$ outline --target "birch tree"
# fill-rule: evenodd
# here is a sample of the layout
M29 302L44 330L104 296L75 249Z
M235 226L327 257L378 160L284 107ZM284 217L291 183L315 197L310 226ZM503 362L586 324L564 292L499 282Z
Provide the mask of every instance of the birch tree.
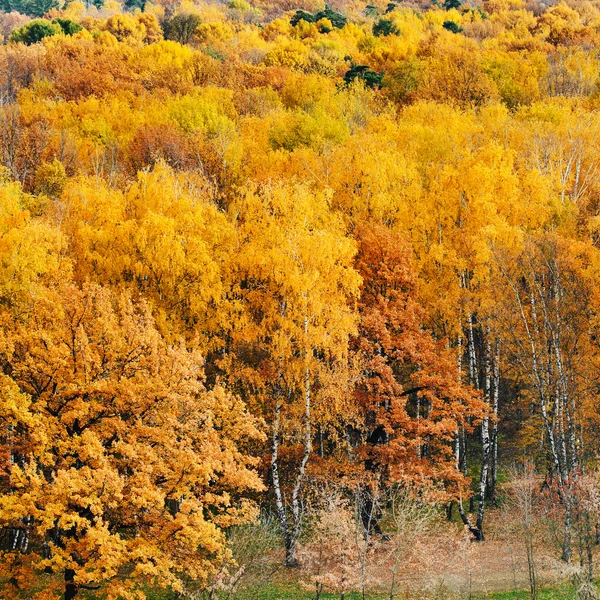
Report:
M264 416L270 427L270 471L272 488L286 551L286 565L297 565L296 549L304 514L303 490L318 424L321 430L335 430L351 410L348 403L348 338L355 330L355 318L351 310L361 279L352 267L355 245L345 235L341 220L329 208L329 197L301 185L273 185L248 190L240 200L232 205L231 210L239 228L238 258L232 274L232 293L239 311L232 326L229 354L223 362L223 368L256 413Z
M595 343L592 288L584 275L589 261L588 252L584 245L571 244L552 235L527 238L517 257L496 254L504 288L498 320L513 375L525 383L534 411L541 418L549 459L547 466L549 480L555 482L562 502L566 504L563 558L570 559L570 539L569 506L572 486L584 467L586 423L592 418Z

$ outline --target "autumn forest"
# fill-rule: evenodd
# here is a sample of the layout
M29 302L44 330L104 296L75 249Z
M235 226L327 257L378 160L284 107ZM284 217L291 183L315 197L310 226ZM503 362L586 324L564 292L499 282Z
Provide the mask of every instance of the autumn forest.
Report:
M403 2L370 0L143 0L0 0L0 599L309 600L596 599L600 535L600 4L599 0L418 0Z

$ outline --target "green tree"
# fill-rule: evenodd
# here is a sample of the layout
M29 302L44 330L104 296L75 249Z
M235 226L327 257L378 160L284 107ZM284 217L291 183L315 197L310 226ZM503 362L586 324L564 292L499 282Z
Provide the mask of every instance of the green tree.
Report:
M344 78L345 83L348 85L357 79L362 80L368 88L374 89L382 87L382 82L384 74L375 72L366 65L357 65L352 62L349 70L345 73Z
M133 12L137 9L138 9L143 12L145 9L146 4L146 0L125 0L124 4L125 8Z
M175 41L183 45L187 44L192 40L197 27L203 22L199 15L193 14L184 14L178 14L163 22L163 30L165 39Z
M462 3L458 0L445 0L443 4L443 8L446 10L457 9L461 7Z
M448 20L443 23L443 28L455 34L461 33L462 29L456 22L455 22L451 20Z
M31 21L13 32L10 37L11 41L23 43L29 46L30 45L40 42L43 38L53 36L62 33L63 31L60 25L54 22L50 22L46 20L41 19L39 20Z
M373 34L376 37L393 35L397 35L401 32L396 25L391 20L381 18L378 22L374 23L372 28Z
M62 30L65 35L72 35L82 30L82 26L75 22L69 19L56 18L51 22L54 24L58 24Z
M46 13L55 8L59 8L58 0L0 0L0 10L7 12L16 11L32 17L43 17Z
M327 5L326 5L325 9L314 14L298 9L290 21L291 26L296 26L302 19L308 23L315 23L323 19L329 20L335 28L342 29L347 23L347 18L343 15L334 11Z
M294 28L302 19L308 23L312 23L316 22L315 16L311 13L301 10L297 10L296 12L290 21L290 23Z
M330 21L335 28L342 29L347 23L347 18L343 15L334 11L327 5L326 5L325 9L315 14L315 23L322 19L326 19Z

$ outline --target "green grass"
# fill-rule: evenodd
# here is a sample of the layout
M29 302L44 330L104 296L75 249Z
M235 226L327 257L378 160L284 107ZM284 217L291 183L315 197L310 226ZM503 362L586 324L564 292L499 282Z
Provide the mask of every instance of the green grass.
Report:
M240 600L244 600L252 598L256 600L314 600L315 596L315 592L311 590L306 590L296 584L291 583L289 584L273 584L266 586L254 593L250 592L248 594L240 593L237 598ZM341 594L327 592L323 591L320 596L321 600L339 600ZM345 600L361 600L362 596L357 592L350 592L345 595ZM368 596L378 600L386 597L383 595Z
M229 600L315 600L315 590L306 589L294 581L280 581L267 584L262 586L241 589ZM497 592L486 594L455 594L449 593L443 596L444 600L529 600L530 596L529 590ZM572 585L565 583L557 586L540 588L537 600L576 600L576 592ZM163 590L145 590L147 600L177 600L178 596L175 593ZM436 600L435 595L429 596L407 596L400 592L395 595L395 600ZM389 592L367 592L367 600L389 600ZM340 600L340 594L323 591L320 596L320 600ZM362 595L358 592L345 593L344 600L362 600ZM92 592L82 593L82 600L96 600L97 596ZM225 600L217 594L213 598L217 600Z
M234 600L315 600L315 592L301 587L296 583L273 583L255 589L239 590ZM518 591L496 592L488 594L456 595L446 595L447 600L529 600L530 596L528 589ZM538 600L576 600L575 590L569 583L558 586L539 589ZM175 596L164 593L148 594L148 600L172 600ZM389 600L389 593L367 593L368 600ZM320 600L340 600L340 593L321 592ZM398 593L395 600L435 600L434 595L429 598L421 596L411 598ZM344 600L362 600L362 596L358 591L345 594Z
M238 593L235 600L314 600L315 596L314 591L304 589L294 583L285 584L279 583L265 586L257 590L249 590ZM529 600L530 596L529 590L521 590L517 591L496 592L485 595L478 594L454 596L449 595L447 600ZM552 587L545 587L539 590L538 600L576 600L576 590L568 583ZM368 600L389 600L389 593L367 593ZM340 595L336 593L323 592L320 597L321 600L339 600ZM345 600L362 600L362 596L358 591L345 594ZM395 600L427 600L423 597L411 598L398 594ZM436 600L432 596L430 600Z
M575 588L569 584L563 584L559 586L541 588L538 592L538 600L572 600L576 599L576 593ZM529 600L530 596L529 590L521 590L519 591L497 592L486 595L476 595L472 596L471 600Z
M296 585L279 585L268 585L261 590L253 593L239 595L237 600L290 600L314 600L315 596L314 592L305 590ZM538 600L576 600L576 590L568 584L558 586L539 589ZM468 600L529 600L530 596L529 589L516 591L498 592L485 595L473 594ZM367 594L369 600L387 600L390 595L382 593ZM340 594L324 593L320 596L321 600L339 600ZM345 600L362 600L361 594L357 592L345 594ZM398 594L395 600L414 600ZM467 600L468 596L449 596L458 600ZM421 597L417 600L426 600Z

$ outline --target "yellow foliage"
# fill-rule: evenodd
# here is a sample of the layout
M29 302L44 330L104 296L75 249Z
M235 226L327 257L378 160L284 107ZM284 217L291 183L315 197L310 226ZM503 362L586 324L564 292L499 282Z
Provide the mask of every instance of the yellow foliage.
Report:
M285 67L294 70L300 69L307 61L308 53L308 48L302 42L293 40L285 41L278 39L274 48L268 51L264 59L264 65L271 66Z
M10 324L3 319L1 359L12 366L12 379L1 376L0 420L16 425L13 440L23 459L11 468L10 479L13 494L0 496L0 524L12 528L28 515L34 520L33 533L39 537L54 532L51 556L26 555L25 561L48 572L63 572L67 593L91 584L109 597L142 594L147 584L182 589L182 575L204 582L228 556L223 528L251 520L256 514L253 506L238 496L246 490L263 489L253 469L256 462L242 451L249 440L261 440L257 421L248 415L242 403L219 386L210 391L203 388L200 355L186 350L182 344L168 345L155 329L148 305L92 284L78 287L64 284L33 303L27 317L22 314ZM116 577L124 568L132 575L127 578ZM38 466L51 471L53 476L47 479ZM136 535L121 535L127 528L134 528ZM31 579L22 585L36 587Z

